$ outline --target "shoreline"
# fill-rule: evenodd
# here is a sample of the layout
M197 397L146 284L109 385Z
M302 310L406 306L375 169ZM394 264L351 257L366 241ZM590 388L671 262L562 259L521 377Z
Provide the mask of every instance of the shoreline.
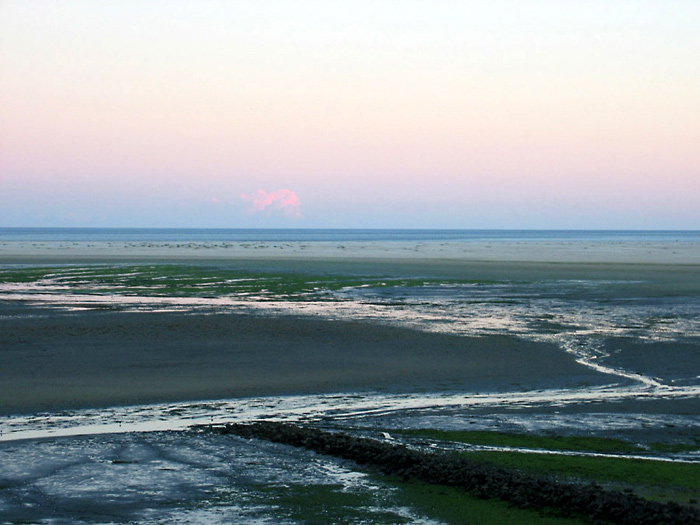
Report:
M196 242L96 241L0 241L0 264L87 262L155 261L172 260L227 261L245 260L353 262L372 261L397 261L423 263L427 261L459 263L512 263L516 262L545 263L686 265L700 265L700 241L677 242L533 240L513 241L507 240L479 241L322 241Z
M340 254L332 254L326 243L317 243L316 249L306 251L238 249L233 250L215 249L200 251L188 248L165 250L155 248L87 247L50 250L46 249L22 249L10 250L0 245L0 270L28 266L110 265L114 266L147 264L164 265L186 265L260 272L314 275L339 275L435 278L506 281L580 280L642 282L656 295L668 293L683 295L700 294L700 243L681 257L670 258L663 254L653 257L631 252L624 257L612 258L603 253L593 251L580 261L578 252L568 253L564 247L552 251L543 246L535 251L531 247L524 253L506 250L497 257L489 258L487 249L466 253L459 253L453 250L410 253L396 248L374 253L348 250Z
M15 298L8 292L0 300L0 414L40 410L248 396L383 390L394 391L502 391L617 383L621 378L607 375L580 364L554 344L537 343L509 335L479 337L438 334L359 320L333 320L308 317L251 315L242 312L196 313L122 311L109 305L89 305L87 310L73 311L60 309L60 302L33 303L31 296ZM603 242L589 251L589 243L579 243L573 252L569 242L493 242L501 259L488 261L489 243L400 243L346 243L341 251L334 242L282 243L229 243L235 247L202 249L133 243L48 243L28 249L29 242L0 243L0 265L182 264L286 274L448 278L472 280L523 281L590 280L615 283L619 291L652 297L700 295L700 250L695 242L683 242L684 254L672 254L670 246L651 257L643 258L648 243L629 243L628 250L609 257L617 243Z

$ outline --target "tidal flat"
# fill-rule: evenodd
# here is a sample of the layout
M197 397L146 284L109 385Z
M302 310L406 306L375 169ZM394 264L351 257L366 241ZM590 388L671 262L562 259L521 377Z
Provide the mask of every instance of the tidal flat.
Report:
M449 448L495 461L503 457L564 458L558 476L573 476L583 468L566 461L621 461L603 470L625 470L624 464L669 464L667 482L650 482L632 471L627 480L597 480L652 498L692 505L694 487L682 481L696 475L700 459L700 267L696 242L679 246L642 244L496 245L497 257L484 246L436 243L364 244L295 243L290 249L278 243L200 247L139 244L131 249L106 243L3 247L0 260L0 513L12 523L27 521L59 523L280 522L458 523L460 518L442 512L460 499L467 515L496 513L493 523L524 522L520 511L493 501L472 500L457 491L384 478L353 463L254 440L229 439L193 432L191 426L267 420L290 422L429 449ZM426 430L482 437L476 443L418 431ZM531 468L544 473L549 469L541 461ZM531 509L534 523L545 518ZM504 444L500 436L517 436Z

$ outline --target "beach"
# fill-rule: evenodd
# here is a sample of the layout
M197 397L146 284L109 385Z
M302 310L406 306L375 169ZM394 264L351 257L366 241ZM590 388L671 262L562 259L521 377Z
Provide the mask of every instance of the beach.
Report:
M653 238L631 239L604 238L522 239L471 240L467 242L450 240L397 240L385 241L344 239L333 241L266 240L262 241L206 241L118 240L85 240L81 238L59 241L40 237L33 240L0 239L0 260L4 263L77 262L91 262L187 260L194 261L219 260L276 261L294 260L300 263L341 261L358 263L384 261L424 263L447 262L459 263L484 261L500 263L515 262L606 264L700 264L700 239L689 234L687 238L670 240Z
M84 296L85 304L61 311L61 300L44 303L45 295L0 303L2 357L0 410L5 412L83 407L253 395L270 395L381 389L394 391L439 390L495 391L597 385L611 381L609 376L575 362L573 356L557 350L553 345L503 335L460 337L343 318L326 320L305 316L240 313L119 311L115 306L92 305L90 296ZM696 294L700 289L700 267L696 243L662 249L640 243L617 250L609 243L575 245L574 249L563 243L524 248L521 243L500 243L495 246L434 243L431 250L423 243L397 243L382 247L375 243L346 243L341 251L334 243L232 243L230 247L141 243L19 243L4 243L0 252L0 265L72 265L116 263L193 264L235 267L239 270L317 274L369 275L512 280L617 280L633 278L646 281L646 294ZM650 262L639 262L649 249L654 252Z
M291 242L5 241L0 242L0 442L4 489L0 490L0 511L15 519L80 519L79 523L122 522L264 522L286 516L289 523L305 521L293 512L308 491L349 493L363 502L355 509L364 519L377 520L381 509L400 522L440 523L396 502L396 488L342 461L272 445L192 432L192 425L269 420L308 424L398 443L395 432L422 428L623 439L636 444L643 459L697 463L696 431L700 421L699 243L582 241L421 242ZM442 447L425 438L410 446ZM650 446L656 442L668 447L663 453ZM300 498L281 503L296 489ZM335 516L341 521L349 518L346 510Z

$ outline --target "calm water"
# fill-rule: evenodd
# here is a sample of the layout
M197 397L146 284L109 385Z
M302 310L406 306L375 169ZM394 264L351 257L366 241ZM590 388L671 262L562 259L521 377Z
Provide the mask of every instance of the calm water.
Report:
M0 228L0 241L18 241L41 242L63 241L82 242L92 241L191 242L250 242L254 241L287 242L302 242L323 241L338 242L361 241L493 241L534 241L553 240L576 241L646 241L669 242L700 241L700 231L585 230L465 230L357 229L192 229L116 228Z

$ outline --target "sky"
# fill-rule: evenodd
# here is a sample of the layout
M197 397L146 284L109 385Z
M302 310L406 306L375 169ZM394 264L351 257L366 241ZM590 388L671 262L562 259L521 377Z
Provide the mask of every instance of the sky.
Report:
M700 1L613 0L453 1L124 0L117 2L29 0L0 0L0 227L169 227L655 229L700 229Z

